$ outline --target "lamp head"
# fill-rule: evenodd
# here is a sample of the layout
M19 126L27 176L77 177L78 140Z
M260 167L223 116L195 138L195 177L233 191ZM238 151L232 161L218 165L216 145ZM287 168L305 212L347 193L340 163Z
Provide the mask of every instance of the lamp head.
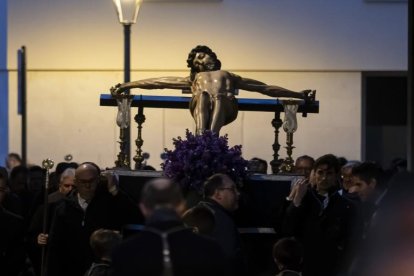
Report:
M136 23L138 12L143 0L113 0L118 16L119 22L122 24L126 25L130 25Z

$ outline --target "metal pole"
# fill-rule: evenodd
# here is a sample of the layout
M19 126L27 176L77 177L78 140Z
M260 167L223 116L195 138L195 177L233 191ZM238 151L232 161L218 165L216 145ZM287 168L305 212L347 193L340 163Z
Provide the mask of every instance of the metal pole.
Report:
M131 28L131 24L123 24L124 30L124 82L130 82L130 47L131 41L130 43L131 31L130 33ZM125 159L129 165L129 167L131 163L130 152L131 145L130 124L128 127L124 129L125 141ZM129 91L127 91L127 94L129 94Z
M27 115L26 100L27 96L26 87L27 89L26 82L26 47L22 46L18 51L18 60L19 64L18 75L18 83L19 105L18 109L21 116L21 151L22 161L23 165L27 166Z
M44 183L45 183L44 188L44 195L43 193L44 199L43 220L43 224L42 231L43 235L48 233L49 216L48 211L48 197L50 169L52 169L54 165L54 161L48 158L48 159L43 160L42 165L42 166L46 171L46 173ZM47 256L46 253L46 248L47 244L43 246L42 245L41 262L41 276L47 276L47 265L46 260Z

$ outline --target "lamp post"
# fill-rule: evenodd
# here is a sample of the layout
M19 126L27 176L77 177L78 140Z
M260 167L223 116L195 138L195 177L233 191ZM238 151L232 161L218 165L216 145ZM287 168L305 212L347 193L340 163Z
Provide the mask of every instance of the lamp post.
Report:
M113 0L117 13L119 21L123 26L124 32L124 82L130 82L130 49L131 25L136 23L138 12L143 0ZM130 127L129 123L130 119L127 118L126 126L120 126L120 147L121 151L118 155L118 160L115 162L117 167L123 167L130 168ZM118 101L123 101L126 105L128 100L130 102L130 97L122 99L118 99ZM130 107L128 105L128 115L129 117L129 111ZM130 91L127 91L128 96Z

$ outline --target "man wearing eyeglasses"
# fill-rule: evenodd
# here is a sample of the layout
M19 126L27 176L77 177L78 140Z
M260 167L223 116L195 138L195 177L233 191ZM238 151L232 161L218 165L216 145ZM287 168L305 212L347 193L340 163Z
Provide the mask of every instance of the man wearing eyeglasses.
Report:
M124 224L135 223L139 223L138 219L139 215L137 208L122 192L118 191L114 177L108 174L107 179L108 183L106 187L100 177L101 173L99 167L95 164L91 162L86 162L78 166L75 172L75 181L76 190L60 202L56 208L49 236L48 247L48 275L71 276L83 275L93 261L93 254L89 245L89 237L96 230L100 228L120 230Z
M229 263L233 264L233 271L235 275L243 275L244 269L243 253L241 247L241 239L231 213L238 208L239 192L235 183L227 174L213 174L204 184L204 200L198 204L201 205L211 210L215 219L215 224L212 236L221 246Z

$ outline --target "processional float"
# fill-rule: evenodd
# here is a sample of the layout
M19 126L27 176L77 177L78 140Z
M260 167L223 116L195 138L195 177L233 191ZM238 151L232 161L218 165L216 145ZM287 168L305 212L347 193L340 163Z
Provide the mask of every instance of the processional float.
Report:
M141 169L143 160L142 151L143 142L142 135L142 126L145 121L144 107L167 108L189 108L196 124L196 134L202 134L206 129L218 134L222 127L234 121L237 117L238 111L266 111L275 112L275 117L272 124L275 129L275 138L273 146L273 159L270 163L274 174L278 173L280 169L284 172L291 172L293 168L292 152L293 148L293 134L297 128L296 114L299 110L306 117L307 113L317 113L319 109L318 102L315 101L315 90L305 90L298 92L274 85L269 85L259 81L242 77L230 72L221 69L221 63L214 52L208 47L203 45L198 45L188 53L187 65L190 69L190 75L186 77L163 77L146 79L118 84L110 89L111 95L101 95L101 105L107 105L118 106L117 123L120 129L120 150L115 165L120 168L130 168L129 159L130 152L126 152L129 147L129 137L125 137L125 130L129 127L130 107L138 107L138 112L134 119L138 126L138 136L135 142L137 147L136 154L133 159L135 163L135 169ZM174 89L192 93L192 97L138 96L129 95L132 88L149 89ZM284 161L279 159L279 130L282 125L287 135L287 157ZM260 99L236 99L239 89L252 92L257 92L277 99L272 100ZM285 112L284 123L280 118L280 112ZM278 101L278 98L288 98L293 100Z
M293 134L297 129L297 113L301 113L304 118L309 113L319 113L319 101L314 101L308 104L303 101L271 99L255 99L239 98L238 103L239 111L266 112L274 112L274 117L270 123L274 129L274 143L272 144L273 158L270 162L273 174L284 172L291 172L293 168ZM136 148L136 154L133 158L135 163L133 168L137 170L141 168L144 160L142 155L143 151L144 140L142 139L143 125L145 121L144 108L188 109L189 103L192 97L180 96L157 96L135 95L128 95L126 107L128 109L137 108L137 112L134 118L138 132L135 142ZM120 129L119 144L119 152L115 163L116 167L131 168L127 161L125 157L130 153L125 152L125 148L126 138L123 134L122 129L126 126L125 122L119 122L126 113L121 106L118 110L117 123ZM120 99L108 94L100 94L100 106L119 106ZM283 125L283 130L286 134L286 149L287 157L284 159L280 159L280 129ZM284 113L283 121L281 116Z

